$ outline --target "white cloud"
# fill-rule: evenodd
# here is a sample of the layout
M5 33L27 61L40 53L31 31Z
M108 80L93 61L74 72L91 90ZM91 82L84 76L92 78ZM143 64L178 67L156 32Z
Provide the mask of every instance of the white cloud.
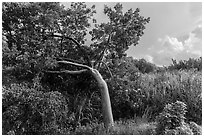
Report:
M151 57L151 61L156 64L159 65L168 65L172 63L171 59L182 60L186 60L190 58L196 58L202 56L202 47L201 30L201 26L197 26L193 31L189 33L185 40L179 40L179 38L175 37L168 36L168 35L163 38L159 38L157 39L158 43L158 45L153 47L151 47L151 53L147 54ZM180 36L178 37L182 37L184 36ZM146 54L145 57L147 57L148 58ZM187 35L186 33L185 35Z
M198 38L196 38L194 33L190 33L189 35L190 35L188 39L184 41L184 45L187 50L194 50L194 48L195 48L198 43L199 45L200 39Z
M158 38L158 42L162 42L162 38Z
M182 42L178 41L178 39L173 37L166 36L164 39L163 44L163 46L167 48L167 50L170 49L168 50L172 50L176 52L180 52L184 50L184 48Z
M153 63L153 57L149 55L145 55L144 59L149 62L152 63Z
M169 65L173 62L172 61L171 59L182 60L187 60L190 58L197 58L201 56L202 56L202 39L198 39L200 38L196 37L196 34L191 32L187 35L189 36L184 38L186 39L178 40L180 39L176 37L166 36L163 38L159 38L158 40L158 44L156 45L152 45L152 46L148 48L147 52L144 54L143 52L139 53L138 53L136 58L143 58L149 62L158 65L158 66Z

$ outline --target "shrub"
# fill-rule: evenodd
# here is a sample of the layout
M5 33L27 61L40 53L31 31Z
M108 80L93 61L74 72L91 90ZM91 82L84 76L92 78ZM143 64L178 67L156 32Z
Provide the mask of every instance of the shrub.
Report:
M67 114L68 110L65 99L63 97L59 92L45 92L45 93L41 90L37 88L33 88L33 87L26 84L11 84L11 87L3 87L2 112L2 122L3 126L2 131L3 134L55 134L60 132L61 127L65 126L67 118Z
M190 128L192 131L194 135L202 135L202 128L194 122L190 122L189 124Z
M185 123L181 125L182 126L177 127L174 129L166 129L164 133L166 135L193 135L193 133L188 124Z
M176 128L181 127L182 127L185 119L184 114L185 116L186 110L186 104L182 102L178 101L174 102L176 103L173 103L166 105L162 113L160 113L156 120L158 124L156 130L157 134L167 134L169 133L173 135L175 129L175 134L177 134L177 132ZM172 132L173 130L173 133Z
M185 115L187 111L186 112L187 107L186 104L180 101L175 101L177 102L166 105L162 113L161 112L157 118L157 125L156 132L157 134L174 135L201 135L202 133L201 127L196 124L197 123L191 122L189 124L185 122Z

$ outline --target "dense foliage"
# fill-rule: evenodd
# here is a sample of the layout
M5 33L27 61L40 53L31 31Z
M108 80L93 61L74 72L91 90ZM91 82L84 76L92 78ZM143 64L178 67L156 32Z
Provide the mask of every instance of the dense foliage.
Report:
M132 75L128 74L122 77L122 72L120 77L108 80L107 81L109 88L114 118L116 121L122 119L134 119L136 116L145 118L149 121L153 121L162 111L166 104L174 102L178 100L185 102L187 111L185 115L186 122L194 122L201 125L202 113L201 83L201 72L197 72L189 70L189 71L159 72L160 73L143 74L139 72L135 73L134 78ZM12 108L19 109L24 109L19 107L18 103L14 103L14 106L11 102L19 99L19 104L26 104L25 101L29 99L33 101L27 101L29 106L35 106L35 103L44 108L43 110L50 109L50 104L44 100L45 103L39 101L40 98L42 100L46 98L45 95L56 94L53 98L48 99L47 101L64 102L63 106L69 110L61 109L58 111L52 111L51 115L59 116L65 118L60 123L56 123L55 122L56 126L62 125L65 120L67 131L71 131L71 125L73 124L75 115L73 110L73 106L78 106L73 104L71 99L70 101L71 105L63 101L64 97L58 92L42 92L42 91L32 87L26 88L19 85L15 85L15 88L8 88L7 90L3 90L3 109L8 111L3 112L3 116L7 116L7 115ZM86 124L97 123L102 121L100 95L98 92L94 92L91 97L91 98L83 108L82 117L80 121L80 125L85 126ZM51 129L54 132L59 134L63 131L57 128L55 130ZM22 94L27 94L27 97L22 96L15 94L21 94L17 92L18 88ZM40 117L37 119L42 119L43 116L48 117L45 115L34 115ZM78 128L77 133L82 133L82 129ZM25 121L31 122L32 117L31 117ZM37 107L34 107L34 109L32 113L36 112ZM47 133L46 131L40 132L39 130L40 134ZM11 99L10 96L14 96L15 99ZM56 105L52 107L56 107L51 109L57 109ZM101 134L106 132L103 129ZM15 131L16 135L19 133ZM137 134L136 130L134 133ZM61 96L60 98L57 96ZM11 121L13 120L9 118ZM16 118L16 122L18 121Z
M135 59L126 56L125 51L132 45L136 45L143 34L146 25L150 19L142 17L138 8L135 10L131 9L124 13L121 4L116 4L114 8L104 7L104 13L110 20L106 23L97 24L97 21L92 17L96 13L94 4L90 9L85 3L71 3L70 7L66 8L59 3L14 3L10 2L2 4L2 69L2 116L3 134L156 134L156 129L155 118L159 115L171 110L167 108L168 104L178 101L184 102L186 113L181 116L185 116L185 122L189 124L193 134L200 134L200 127L202 119L201 74L202 63L202 58L185 60L178 63L174 60L172 65L168 67L160 67L148 62L144 59ZM50 73L45 70L79 70L75 67L56 64L56 60L63 60L73 60L77 62L91 66L92 59L108 85L115 124L114 130L106 131L103 126L101 108L101 97L95 80L87 73L72 75L54 73ZM67 36L74 39L82 46L80 47L65 38L51 37L53 33L63 36ZM85 36L91 34L91 45L85 45L86 40ZM106 64L104 66L99 62L101 60ZM95 26L90 30L92 23Z
M168 67L168 69L173 70L177 69L178 70L191 69L195 69L199 71L203 70L202 69L202 59L201 57L197 59L191 58L190 58L187 60L180 60L178 63L176 60L172 59L173 64L172 65Z
M159 115L157 118L157 122L158 124L156 130L157 134L175 135L191 135L195 134L196 135L200 134L201 136L201 128L198 127L196 123L192 122L189 124L185 122L185 115L187 107L188 106L184 103L179 101L174 102L176 103L167 104L164 109ZM194 127L192 126L193 124L194 126Z
M30 86L26 84L11 84L10 87L3 86L2 105L3 120L2 126L3 124L3 134L14 132L16 134L52 134L58 132L58 129L64 128L68 121L67 119L69 110L66 100L59 92L44 92L40 87L36 87Z

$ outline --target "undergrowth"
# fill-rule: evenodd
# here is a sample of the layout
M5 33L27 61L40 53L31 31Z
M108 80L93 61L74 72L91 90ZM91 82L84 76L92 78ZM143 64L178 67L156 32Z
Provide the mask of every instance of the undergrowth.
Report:
M127 84L124 84L125 81L120 81L117 79L121 89L117 89L117 84L108 82L110 91L112 107L115 121L113 128L107 131L100 122L94 122L90 120L89 124L79 125L74 132L71 128L71 125L73 120L71 111L67 102L69 101L64 98L62 94L57 91L49 92L45 91L41 87L37 88L26 84L19 84L3 85L2 89L2 124L4 125L2 128L3 134L67 134L104 135L102 134L111 135L130 135L134 134L136 135L167 134L189 134L200 135L202 132L201 128L202 122L201 124L202 119L201 72L189 71L173 71L175 72L170 72L146 74L142 74L132 81L127 77ZM98 109L89 109L92 113L90 114L101 114L96 110ZM125 117L126 120L116 119L118 116ZM91 102L97 103L97 98ZM157 116L157 121L154 120ZM135 119L134 116L138 116Z

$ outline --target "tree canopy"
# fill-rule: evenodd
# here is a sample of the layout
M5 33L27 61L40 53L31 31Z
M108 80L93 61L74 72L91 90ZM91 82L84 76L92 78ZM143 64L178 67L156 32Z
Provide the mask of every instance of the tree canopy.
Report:
M59 3L15 3L9 2L11 3L3 3L2 7L3 9L2 19L3 29L2 33L4 38L3 43L3 64L7 66L21 66L23 65L26 71L24 73L28 73L27 71L39 71L47 65L52 65L56 58L70 58L89 65L91 60L94 60L96 64L103 58L114 58L118 57L120 58L125 55L125 51L132 45L136 45L143 34L146 25L149 21L149 18L145 18L139 15L139 11L138 7L135 11L131 9L124 13L122 10L122 4L116 4L113 9L107 6L104 7L104 13L109 17L109 21L107 23L95 24L94 28L88 32L88 28L90 28L92 19L94 21L96 20L92 17L96 12L94 4L91 8L87 7L85 3L71 3L71 7L66 8ZM84 45L86 40L85 36L89 34L91 35L91 45ZM53 34L58 34L58 37L53 36ZM75 40L78 44L78 45L72 41Z

